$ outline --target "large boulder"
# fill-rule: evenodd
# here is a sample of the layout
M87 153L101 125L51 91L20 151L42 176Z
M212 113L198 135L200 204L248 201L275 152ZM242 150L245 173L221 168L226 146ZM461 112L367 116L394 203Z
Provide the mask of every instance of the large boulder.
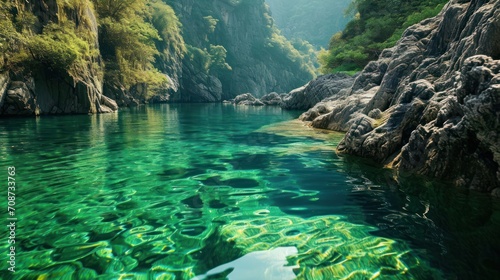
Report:
M6 90L4 102L5 106L0 107L0 114L7 115L38 115L39 110L36 104L33 92L29 89L25 83L17 81L18 82L12 82L7 90Z

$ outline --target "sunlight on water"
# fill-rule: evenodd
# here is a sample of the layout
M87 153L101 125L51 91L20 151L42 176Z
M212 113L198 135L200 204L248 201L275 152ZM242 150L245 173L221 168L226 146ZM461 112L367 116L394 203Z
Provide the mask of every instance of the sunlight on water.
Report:
M362 188L369 188L376 194L379 187L361 174L351 173L349 164L335 155L334 148L342 135L308 128L295 121L296 113L283 112L278 108L237 107L211 104L207 105L167 105L137 108L131 112L94 116L45 117L34 119L14 119L0 122L0 166L16 166L18 179L17 217L19 221L17 236L16 275L3 270L4 279L206 279L370 279L439 279L443 273L432 266L425 253L416 251L402 239L383 237L372 233L385 229L365 222L380 210L367 211L366 207L379 203L359 203L354 200L356 192L366 193ZM0 262L6 263L6 254L1 253ZM0 249L6 252L8 244L2 243Z

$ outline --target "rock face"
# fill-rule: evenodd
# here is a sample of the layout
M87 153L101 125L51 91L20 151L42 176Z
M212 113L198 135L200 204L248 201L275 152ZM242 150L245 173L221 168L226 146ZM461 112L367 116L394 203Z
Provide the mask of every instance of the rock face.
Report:
M217 102L222 100L223 92L221 81L216 77L203 72L198 69L192 64L187 61L183 62L182 70L181 89L172 93L170 97L170 101L175 102Z
M351 86L318 104L303 115L302 119L312 121L313 126L348 132L337 148L339 152L370 158L403 171L448 180L456 185L487 192L497 192L500 185L500 11L500 1L479 0L475 1L454 0L450 2L437 17L425 20L407 29L396 46L383 52L377 60L367 65Z
M52 72L47 69L34 69L27 75L19 75L11 73L0 73L0 115L24 115L59 114L103 113L117 111L117 103L102 94L102 76L101 72L102 64L99 55L94 55L88 63L77 75L73 75L68 72ZM50 22L58 22L60 15L72 21L77 25L82 24L81 28L86 28L88 32L94 34L93 48L98 49L97 30L98 26L92 10L87 7L81 10L62 9L55 0L38 1L28 2L25 7L33 12L42 26Z
M299 62L290 60L280 43L272 41L274 35L273 24L263 0L243 1L233 1L211 0L204 1L188 0L174 0L169 2L176 12L183 25L183 33L186 43L195 48L203 50L209 50L211 46L222 46L228 52L225 60L232 69L213 71L204 74L200 68L189 61L189 53L184 59L179 91L171 95L170 100L174 102L207 102L229 100L242 93L252 93L256 98L273 91L286 92L305 83L312 78L312 73L302 67ZM208 18L214 23L212 31L206 33Z
M337 94L342 89L351 85L354 79L350 76L343 74L330 74L321 76L302 87L299 88L292 91L284 97L281 106L285 109L297 109L306 110L312 107L319 102L326 98Z

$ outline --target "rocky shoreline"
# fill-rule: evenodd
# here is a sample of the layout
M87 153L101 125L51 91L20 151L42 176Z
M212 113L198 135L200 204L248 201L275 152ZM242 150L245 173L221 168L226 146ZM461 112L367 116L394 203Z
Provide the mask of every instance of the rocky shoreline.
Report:
M282 99L278 103L282 108L308 110L300 116L301 120L310 122L313 127L345 132L345 137L338 145L337 152L371 159L382 165L390 167L402 172L446 180L459 187L463 187L500 196L500 1L468 1L457 0L449 2L439 15L408 28L395 47L382 51L378 60L370 63L355 78L341 75L324 75L285 95L278 95ZM246 95L237 97L235 104L262 105L258 99Z
M500 1L454 1L448 3L439 15L408 28L396 46L382 52L378 60L368 64L349 86L339 89L336 82L329 84L332 78L323 76L303 87L293 91L284 97L281 106L286 109L289 105L283 102L304 94L301 105L294 106L305 110L319 95L325 98L300 116L301 121L310 121L313 127L345 132L345 136L337 148L337 152L368 158L402 172L447 180L454 185L500 196L500 39ZM314 84L317 90L306 91Z

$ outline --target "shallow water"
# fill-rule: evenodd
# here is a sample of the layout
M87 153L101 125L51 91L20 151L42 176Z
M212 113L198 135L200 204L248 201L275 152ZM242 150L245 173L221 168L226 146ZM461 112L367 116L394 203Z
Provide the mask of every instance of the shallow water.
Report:
M2 279L305 279L491 279L500 278L500 202L490 197L412 178L394 178L393 172L372 167L353 158L336 156L334 148L343 135L308 128L293 119L299 114L272 107L239 107L217 104L177 104L148 106L108 115L47 117L32 119L0 119L0 180L7 182L7 166L16 166L16 274L10 273L5 265L0 266ZM1 242L0 262L6 264L9 244ZM1 236L8 234L3 226Z

